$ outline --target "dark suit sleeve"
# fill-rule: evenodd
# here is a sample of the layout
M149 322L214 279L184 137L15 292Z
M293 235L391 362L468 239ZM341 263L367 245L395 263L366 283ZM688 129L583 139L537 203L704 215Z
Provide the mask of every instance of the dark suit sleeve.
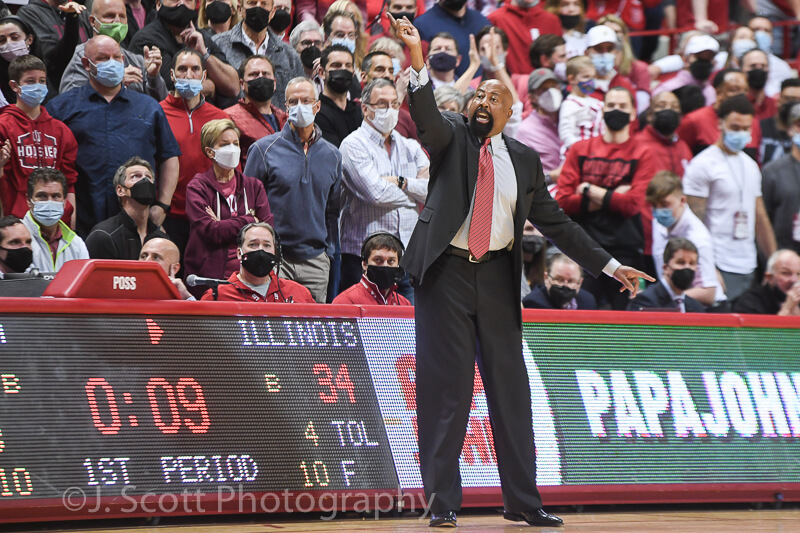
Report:
M416 124L419 132L419 139L431 153L439 152L448 147L452 140L454 132L454 125L444 118L436 105L431 81L414 91L409 88L409 107L412 118Z

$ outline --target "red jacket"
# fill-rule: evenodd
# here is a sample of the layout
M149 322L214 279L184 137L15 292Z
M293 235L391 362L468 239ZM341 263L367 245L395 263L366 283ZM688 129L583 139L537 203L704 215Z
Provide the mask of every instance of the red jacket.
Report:
M644 29L645 23L643 7L654 7L660 4L660 0L587 0L585 18L596 21L605 15L613 14L619 16L627 25L632 30L639 30Z
M760 123L762 119L770 118L777 115L778 108L776 99L766 96L765 97L761 105L756 104L755 99L748 94L748 99L752 102L755 109L754 123Z
M544 10L540 4L526 9L507 3L490 14L488 18L493 25L503 30L508 36L509 44L506 56L506 67L509 73L529 74L533 69L529 59L529 49L534 39L534 35L548 34L563 35L563 30L559 18L555 15ZM468 59L468 55L462 51L462 61Z
M675 135L671 139L667 139L662 136L650 125L637 134L635 139L637 143L641 145L652 155L655 162L656 171L669 170L682 177L686 166L692 158L692 153L688 146L685 142Z
M242 151L241 164L243 169L246 162L247 153L251 145L261 138L272 134L276 132L253 104L247 103L242 99L236 104L226 109L225 112L228 116L236 125L240 132L240 146ZM288 118L288 114L271 104L271 109L279 125L278 131L282 130Z
M232 284L218 286L218 301L234 301L296 303L315 303L310 291L302 285L293 281L278 278L274 272L269 273L270 284L265 297L246 286L239 278L239 272L234 272L228 279ZM204 301L213 301L213 290L209 288L200 298Z
M189 182L196 174L204 172L210 168L212 164L211 160L206 156L201 146L200 135L203 125L212 120L229 118L226 113L206 101L193 111L188 110L183 99L170 94L160 104L163 108L171 129L179 145L181 153L179 157L179 179L172 199L170 216L186 220L186 188Z
M10 140L13 154L3 169L4 175L0 182L0 199L4 215L12 215L22 218L28 210L27 199L27 185L30 174L36 167L49 167L59 169L67 179L69 193L74 192L74 185L77 180L77 171L75 165L78 145L74 136L66 125L49 114L44 106L40 106L41 115L32 121L24 111L12 104L5 107L0 115L0 143Z
M332 303L337 304L374 305L411 305L410 301L396 292L396 285L390 290L385 298L377 286L367 279L363 274L360 282L350 287L341 293L334 299Z

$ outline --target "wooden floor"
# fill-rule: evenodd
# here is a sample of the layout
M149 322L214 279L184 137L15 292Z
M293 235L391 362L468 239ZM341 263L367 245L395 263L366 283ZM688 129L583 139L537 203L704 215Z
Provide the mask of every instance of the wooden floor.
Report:
M800 532L800 509L787 510L724 510L714 511L678 510L646 512L561 513L566 525L562 528L545 528L529 529L526 525L505 521L499 514L464 514L459 516L457 532L488 532L541 531L604 533L608 532L687 533L770 532L781 533ZM444 531L427 527L427 521L412 517L379 519L341 518L333 520L302 520L287 518L275 521L259 520L227 520L216 517L205 521L195 519L185 524L171 518L168 524L135 527L123 522L112 528L101 528L85 522L76 528L70 528L70 523L61 523L58 528L48 527L47 531L134 533L153 531L160 533L281 533L297 532L310 533L340 532L403 533L418 531ZM44 530L34 526L31 530L38 531ZM15 531L24 531L16 526Z

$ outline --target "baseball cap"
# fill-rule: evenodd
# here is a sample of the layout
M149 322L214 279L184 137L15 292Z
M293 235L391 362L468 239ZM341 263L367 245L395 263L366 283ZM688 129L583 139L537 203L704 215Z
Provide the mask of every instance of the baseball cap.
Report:
M710 35L697 35L692 37L686 45L684 54L687 55L697 54L706 51L711 51L715 53L719 51L719 42Z
M528 91L531 92L537 90L545 82L549 80L559 81L558 79L550 69L544 68L538 68L531 72L528 81Z
M616 44L618 43L617 35L613 29L604 25L598 25L591 28L587 33L588 47L592 47L604 43L608 42Z

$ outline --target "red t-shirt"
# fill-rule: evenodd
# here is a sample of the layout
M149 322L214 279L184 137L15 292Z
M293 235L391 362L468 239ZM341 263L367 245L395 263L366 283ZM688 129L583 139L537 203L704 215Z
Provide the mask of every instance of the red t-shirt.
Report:
M544 10L540 4L528 9L524 9L508 3L491 13L488 17L491 23L505 32L509 40L509 45L506 55L506 68L509 73L528 74L533 70L529 58L529 49L534 39L543 34L563 35L563 31L559 18L555 15ZM462 62L468 55L462 52Z
M350 287L337 296L332 303L337 304L376 305L411 305L410 301L396 292L396 286L391 289L385 298L376 285L369 281L363 274L360 282Z
M757 105L754 100L754 98L750 98L755 108L756 114L755 112L754 122L760 123L761 120L775 116L778 111L776 99L769 97L765 97L761 105Z

